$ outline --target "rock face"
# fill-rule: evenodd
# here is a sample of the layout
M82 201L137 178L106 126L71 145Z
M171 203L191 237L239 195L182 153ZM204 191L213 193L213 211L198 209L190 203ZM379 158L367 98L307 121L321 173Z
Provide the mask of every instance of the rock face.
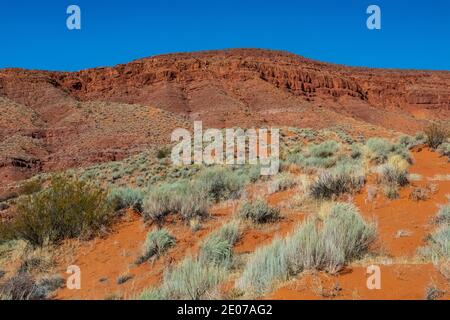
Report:
M12 69L0 70L0 106L11 111L0 118L0 136L2 140L14 133L23 136L25 131L34 132L27 143L36 144L38 159L44 154L62 166L77 165L114 158L116 153L123 156L149 145L170 139L170 128L184 124L184 120L203 120L205 126L219 127L240 126L247 127L267 125L310 127L318 128L339 125L351 127L368 126L381 130L386 129L411 133L421 129L430 120L450 120L450 72L412 71L357 68L322 63L284 52L250 49L175 54L156 56L113 67L89 69L77 72L53 72ZM72 159L61 161L57 153L69 153ZM48 161L43 160L44 168Z

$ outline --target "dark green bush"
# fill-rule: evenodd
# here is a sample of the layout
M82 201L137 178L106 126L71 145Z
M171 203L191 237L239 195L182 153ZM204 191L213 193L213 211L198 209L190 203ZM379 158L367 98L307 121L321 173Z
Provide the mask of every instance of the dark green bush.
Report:
M86 182L61 176L56 176L52 178L50 187L38 193L26 197L18 202L16 219L5 228L4 233L8 236L25 239L33 245L42 245L47 241L53 243L67 238L86 237L90 237L107 225L111 217L111 210L106 199L106 193L101 189Z

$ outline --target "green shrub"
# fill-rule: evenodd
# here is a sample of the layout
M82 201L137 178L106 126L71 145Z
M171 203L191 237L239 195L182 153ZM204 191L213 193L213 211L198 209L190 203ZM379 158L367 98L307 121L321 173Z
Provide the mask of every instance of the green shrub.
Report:
M329 199L334 196L338 196L345 193L351 193L359 191L365 183L365 178L363 170L360 166L348 163L340 163L334 168L321 172L315 181L311 184L309 192L314 199Z
M296 181L295 177L290 174L286 173L283 173L276 176L275 176L274 180L271 181L269 185L269 193L274 193L279 191L283 191L291 188L297 185L297 181Z
M106 199L106 193L101 189L95 186L80 180L70 179L63 176L57 176L52 178L50 187L38 193L23 198L17 205L17 216L13 222L8 226L9 232L13 237L25 239L34 245L43 245L46 241L53 242L57 242L64 239L82 237L87 238L98 232L110 222L112 216L110 208Z
M309 149L309 153L312 157L321 158L327 158L332 156L338 151L340 147L338 143L336 141L330 140L328 141L327 141L317 145L313 145L309 146L308 151Z
M265 223L273 221L279 218L279 210L276 208L270 208L265 201L261 200L257 200L253 202L246 201L242 204L239 209L237 214L241 218L250 220L255 223Z
M212 167L204 170L199 173L194 182L194 186L200 193L202 195L216 202L222 200L239 198L246 183L247 177L245 176L239 176L238 174L227 168L219 167Z
M144 193L139 189L135 189L127 187L120 187L112 189L108 195L108 200L116 211L119 210L129 208L133 209L138 212L142 212L143 208L143 203Z
M214 265L227 267L231 265L232 259L232 250L233 246L238 239L240 234L238 224L236 223L228 223L220 228L218 231L214 232L205 239L201 246L200 251L199 258L202 263L209 263Z
M383 163L387 160L389 155L393 150L394 147L392 143L383 138L371 138L367 140L366 145L367 151L368 149L367 155L369 158L369 160L374 161L378 163Z
M261 294L265 293L272 286L274 282L287 280L290 275L294 275L305 270L316 269L334 273L342 269L346 263L363 256L376 238L376 226L365 222L361 217L357 208L353 204L336 203L320 224L317 217L311 218L296 228L293 234L282 240L278 239L274 240L272 244L258 249L251 257L246 266L242 275L237 283L238 288Z
M439 147L442 143L444 143L449 136L449 129L443 125L433 123L425 129L426 138L426 142L429 147L433 149L435 149Z
M170 248L175 245L176 241L174 237L170 233L167 229L160 229L158 230L154 230L148 233L142 251L142 255L138 258L138 263L142 263L154 257L158 257L162 255Z
M194 217L207 215L209 203L207 197L204 197L200 191L193 185L185 181L172 184L166 184L150 189L144 201L143 215L145 220L151 220L161 222L169 213L179 213L183 219L188 220Z
M356 143L351 145L351 158L354 159L360 159L363 153L363 145L359 143Z

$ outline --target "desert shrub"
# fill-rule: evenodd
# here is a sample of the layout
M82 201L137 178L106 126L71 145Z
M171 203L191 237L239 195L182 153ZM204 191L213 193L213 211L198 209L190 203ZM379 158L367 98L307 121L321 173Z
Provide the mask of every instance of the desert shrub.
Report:
M356 159L362 158L361 157L363 153L363 145L359 143L356 143L351 145L351 155L350 153L351 158Z
M337 272L343 267L346 261L350 261L360 257L368 251L370 244L376 239L376 229L375 225L366 223L360 215L358 210L353 204L345 203L337 203L331 210L328 216L326 217L322 231L322 238L324 251L324 255L322 258L325 262L324 269L330 272Z
M334 168L326 170L320 173L315 181L311 184L309 192L314 199L329 199L334 196L338 196L345 193L350 193L359 191L364 184L365 180L365 176L362 168L358 165L346 163L340 163Z
M308 151L309 149L309 153L312 157L323 158L327 158L332 156L340 149L339 145L336 141L330 140L328 141L327 141L317 145L313 145L309 146Z
M426 140L426 144L431 148L435 149L439 147L442 143L444 143L449 136L449 132L448 128L443 125L433 123L425 129Z
M431 259L436 262L441 260L448 261L450 258L450 204L448 204L442 207L441 207L437 214L436 222L440 224L439 228L429 236L428 235L427 246L423 248L420 248L419 252L424 256Z
M425 294L425 299L428 300L434 300L438 299L444 295L445 293L446 292L439 289L439 288L433 285L429 286L427 286Z
M143 203L144 193L139 189L135 189L127 187L121 187L112 189L108 195L108 200L116 211L121 209L132 208L138 212L142 212L143 208Z
M175 239L168 230L163 228L164 229L154 230L148 233L144 244L142 250L142 255L138 258L138 263L142 263L154 257L158 257L165 253L168 249L175 245L176 241Z
M17 205L17 216L13 222L8 226L10 234L14 237L24 239L28 241L33 245L43 245L46 241L53 242L57 242L63 239L81 237L88 238L98 232L110 222L111 218L111 211L106 198L106 194L102 189L83 181L62 176L54 176L51 181L51 185L46 189L38 193L23 198Z
M273 285L274 281L283 281L288 279L289 273L289 268L288 261L285 249L286 247L286 242L282 239L275 239L270 245L258 248L252 255L247 263L241 276L236 283L237 288L248 292L249 290L259 295L267 292L268 289Z
M34 300L46 298L42 291L30 275L26 273L18 273L0 285L0 300Z
M214 232L205 239L201 246L199 258L202 263L210 263L215 265L227 267L231 265L232 259L232 250L233 246L238 239L240 234L238 224L233 222L225 225L221 227L218 231Z
M164 147L157 150L156 158L157 157L159 159L163 159L168 157L171 153L171 149L167 147Z
M384 164L386 165L382 165L379 169L379 174L382 182L387 185L401 186L405 186L409 183L407 171L399 167L389 164Z
M279 209L275 208L270 208L266 202L262 200L257 200L253 202L247 201L242 204L239 209L237 215L241 218L250 220L255 223L264 223L268 222L273 221L279 218Z
M203 216L207 215L208 208L209 204L207 198L203 197L200 191L188 182L184 181L172 184L164 184L150 189L144 201L143 210L143 215L145 220L151 220L161 222L169 213L179 213L184 219L188 220L196 216Z
M43 297L48 297L55 291L63 287L66 283L65 279L59 275L49 275L51 276L46 276L39 280L36 284L37 288L36 292L38 296Z
M450 204L448 204L440 208L437 215L437 222L440 223L446 223L450 224Z
M41 182L35 179L31 180L29 180L21 185L19 193L22 195L30 195L38 192L42 190L42 186Z
M282 240L276 239L269 245L258 249L251 257L247 264L241 277L237 283L238 288L245 290L250 290L258 294L265 293L275 281L284 281L291 275L310 269L323 270L333 273L342 269L345 264L354 259L361 257L366 253L376 237L376 226L365 222L360 215L358 209L352 204L336 203L320 222L317 217L311 218L296 228L293 234Z
M389 184L384 187L383 190L386 197L392 200L399 198L399 193L398 186L394 184Z
M198 190L200 194L216 202L222 200L239 198L246 183L247 176L240 176L235 172L227 168L219 167L212 167L204 170L199 173L194 182L194 188Z
M450 159L450 142L444 142L437 148L438 152L445 156L449 157Z
M283 191L291 188L297 185L297 181L296 181L295 177L290 174L286 173L284 173L277 175L269 184L269 193L274 193L279 191Z
M370 161L374 161L378 163L383 163L387 160L390 153L392 152L393 148L393 144L391 143L387 140L383 138L371 138L367 140L366 145L366 155L369 159Z
M399 145L405 148L410 149L424 142L424 135L423 137L419 134L414 137L407 135L403 135L398 138L398 141Z
M164 278L158 295L166 299L175 300L183 300L185 299L192 300L206 299L212 296L212 290L214 290L224 278L226 273L223 268L210 264L206 264L192 258L188 257L173 269L169 270L164 274Z
M288 154L286 158L285 164L294 164L299 166L303 168L328 168L332 167L336 164L337 160L335 156L340 147L336 141L331 140L318 144L313 144L308 147L307 151L303 153L299 151Z
M425 188L419 187L415 187L411 192L409 196L410 199L416 201L423 201L428 199L429 197L429 190Z
M428 237L428 245L426 248L422 249L422 253L426 256L436 261L443 259L450 259L450 224L444 224L436 231Z

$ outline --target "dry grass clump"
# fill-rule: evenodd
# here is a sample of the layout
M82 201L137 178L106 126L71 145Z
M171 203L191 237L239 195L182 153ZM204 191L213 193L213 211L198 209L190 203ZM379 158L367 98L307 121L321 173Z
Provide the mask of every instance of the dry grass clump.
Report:
M316 217L309 219L298 227L291 235L284 239L276 239L269 245L258 249L250 258L242 274L237 283L237 287L242 290L253 292L259 295L267 292L275 281L282 281L305 270L315 269L335 273L342 269L345 264L352 260L363 256L368 251L370 244L376 239L376 226L363 220L358 210L354 205L345 203L337 203L330 208L329 212L323 213L323 220Z
M199 260L203 263L226 267L230 266L232 262L232 249L234 245L238 239L240 235L239 226L237 222L232 222L223 226L218 230L209 235L203 242L200 248Z
M265 223L277 220L279 217L280 212L279 209L269 207L267 203L263 200L258 199L258 200L251 202L247 201L242 204L239 209L237 214L239 218L250 220L255 223Z
M363 169L359 165L344 162L339 164L334 168L322 171L316 179L310 186L310 190L309 192L312 197L316 199L330 199L346 193L353 193L359 191L365 183L365 174Z
M286 190L291 188L297 185L297 179L292 175L288 173L282 173L278 175L271 181L270 182L268 188L269 193L275 193L277 192Z
M450 258L450 204L447 204L440 209L437 214L436 221L439 225L438 229L430 235L428 237L428 244L425 248L420 248L419 251L424 257L432 259L436 264L440 261L444 261L448 262Z
M176 240L171 234L168 230L163 228L164 229L154 230L148 233L144 244L142 250L142 255L138 258L137 264L142 263L154 257L159 257L165 253L169 249L176 244Z
M143 216L145 220L152 220L160 224L169 213L178 213L187 221L195 217L205 217L208 213L209 202L207 198L203 196L199 190L195 188L193 188L189 182L184 181L172 184L165 184L151 188L144 199L143 210Z
M215 290L220 283L226 276L226 270L222 267L211 264L204 263L197 259L188 257L179 264L165 273L162 284L159 288L150 288L141 293L138 299L143 300L193 300L210 299L216 296Z
M144 192L139 189L135 189L127 187L120 187L118 188L114 188L109 192L108 196L108 200L112 205L115 210L118 210L130 208L138 212L142 212L143 208L143 204Z

